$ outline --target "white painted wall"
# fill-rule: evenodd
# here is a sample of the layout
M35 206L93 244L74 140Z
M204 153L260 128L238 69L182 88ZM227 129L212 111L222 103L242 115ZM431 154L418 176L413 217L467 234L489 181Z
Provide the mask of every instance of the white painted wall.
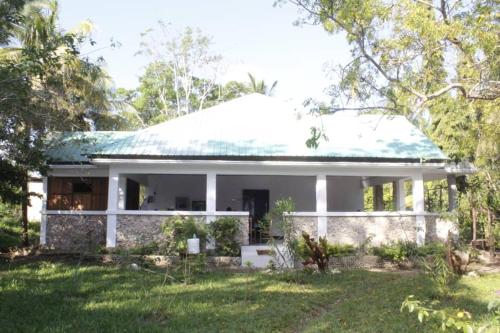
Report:
M354 212L363 210L364 202L363 187L362 189L361 177L356 177L352 176L348 177L338 176L327 176L327 210L330 212L349 211Z
M43 201L42 197L34 196L30 196L30 206L28 206L28 221L41 222L42 201ZM39 195L43 195L43 183L41 179L38 181L30 181L28 184L28 191L39 194Z
M269 190L270 196L270 209L272 209L275 201L282 198L291 197L295 202L297 211L315 211L316 207L315 196L315 186L316 178L308 176L239 176L217 175L217 211L225 211L229 206L234 211L238 211L242 209L242 195L243 189L265 190Z
M154 204L152 204L142 209L153 209L164 210L175 209L175 197L188 197L190 201L206 201L206 175L168 175L147 175L146 194L148 195L155 196Z

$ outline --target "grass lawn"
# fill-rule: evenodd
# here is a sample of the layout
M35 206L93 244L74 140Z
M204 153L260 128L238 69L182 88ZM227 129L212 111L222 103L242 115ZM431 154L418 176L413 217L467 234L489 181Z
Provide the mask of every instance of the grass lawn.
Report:
M433 328L419 324L415 314L400 313L400 304L408 294L414 294L421 299L427 299L434 295L432 284L424 275L354 271L325 276L313 275L303 276L301 283L289 282L287 276L261 273L222 272L208 273L199 276L194 284L163 284L163 275L141 271L133 271L123 267L94 264L79 265L69 262L37 262L28 263L0 264L0 331L9 332L198 332L434 332ZM485 322L492 318L487 314L487 302L495 297L495 290L500 289L500 274L477 278L462 278L455 287L451 297L443 301L443 306L465 308L471 312L476 322Z

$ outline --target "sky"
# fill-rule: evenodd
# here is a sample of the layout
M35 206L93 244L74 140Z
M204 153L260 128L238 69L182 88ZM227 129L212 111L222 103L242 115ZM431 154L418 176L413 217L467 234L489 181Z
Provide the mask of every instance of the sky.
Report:
M93 48L81 50L93 57L102 56L106 62L106 68L112 77L116 87L133 88L138 86L138 79L151 59L135 55L139 49L140 33L147 29L156 27L159 20L170 23L175 31L181 31L188 26L201 29L203 33L212 37L214 43L212 47L215 53L222 55L225 71L220 77L220 81L236 80L247 81L247 72L251 72L255 76L268 82L278 81L275 96L281 99L300 102L310 97L325 101L330 101L324 90L334 79L324 70L326 63L330 66L347 63L350 55L349 48L343 36L327 34L321 27L308 25L298 27L292 24L300 15L297 8L289 4L273 7L274 0L176 0L144 0L140 1L124 0L89 0L83 1L59 0L61 28L68 30L87 18L94 23L95 29L92 36L97 43ZM116 48L108 48L111 38L122 45Z

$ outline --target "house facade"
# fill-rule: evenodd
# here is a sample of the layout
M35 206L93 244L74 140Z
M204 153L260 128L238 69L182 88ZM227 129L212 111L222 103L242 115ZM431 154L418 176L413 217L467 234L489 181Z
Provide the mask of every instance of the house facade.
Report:
M399 240L409 240L422 244L427 241L446 238L452 224L425 210L424 181L447 178L449 206L453 210L456 196L455 176L471 171L446 164L448 159L433 142L402 116L332 114L318 117L303 112L273 98L257 94L252 94L151 127L133 132L96 132L64 134L47 151L51 167L47 177L42 178L44 198L41 227L41 244L64 250L77 250L90 245L128 248L162 240L161 224L173 215L191 216L208 224L221 216L234 216L241 224L238 240L244 246L263 244L267 237L280 237L279 230L271 230L271 235L264 235L258 223L279 198L292 198L297 211L289 213L299 229L307 231L314 237L325 236L330 242L360 244L370 238L376 244ZM391 211L385 210L382 201L382 184L392 183L393 202ZM315 149L306 146L313 127L324 134ZM373 188L374 211L365 211L365 188ZM412 187L409 196L404 190Z

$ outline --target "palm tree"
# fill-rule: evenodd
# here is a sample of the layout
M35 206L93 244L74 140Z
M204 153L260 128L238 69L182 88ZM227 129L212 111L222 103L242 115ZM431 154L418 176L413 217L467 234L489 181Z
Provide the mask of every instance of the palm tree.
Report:
M263 94L268 96L272 96L276 87L278 83L278 81L274 81L271 85L270 87L266 84L264 80L256 80L256 79L251 73L247 73L249 77L250 81L249 87L251 92Z

